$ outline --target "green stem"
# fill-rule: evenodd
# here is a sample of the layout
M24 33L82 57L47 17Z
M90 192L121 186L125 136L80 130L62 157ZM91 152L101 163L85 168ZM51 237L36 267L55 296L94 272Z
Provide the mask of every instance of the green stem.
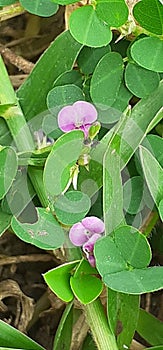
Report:
M97 346L98 350L118 350L118 349L115 338L109 327L109 325L102 305L100 299L97 299L91 303L84 306L85 314L86 314L86 318L91 330L94 339Z
M13 106L9 108L3 113L3 117L6 121L18 150L20 152L26 151L26 152L34 150L35 147L33 139L31 135L30 131L23 114L19 106Z
M158 212L154 211L156 212L152 211L154 212L150 212L148 216L145 219L145 220L139 230L140 230L147 238L156 224L159 218Z
M30 178L35 190L40 201L43 207L48 207L49 203L47 197L44 187L43 180L43 173L42 169L36 167L28 166L28 174Z

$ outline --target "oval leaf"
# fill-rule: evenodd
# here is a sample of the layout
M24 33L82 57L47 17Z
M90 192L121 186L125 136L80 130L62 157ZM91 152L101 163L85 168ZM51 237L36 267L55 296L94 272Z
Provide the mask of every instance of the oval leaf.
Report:
M82 304L87 304L93 301L94 300L101 294L103 287L102 283L100 279L96 277L97 273L96 269L90 266L90 265L86 260L82 260L78 267L77 268L74 275L70 278L70 283L73 293Z
M81 88L82 88L83 84L82 74L77 70L70 70L60 75L54 82L54 87L58 86L69 85L67 84L75 85Z
M136 268L143 268L149 265L152 256L151 255L150 245L149 245L147 240L146 237L135 228L130 226L122 226L116 230L114 234L115 234L115 243L119 250L121 255L126 262L132 266Z
M100 274L103 276L107 274L116 273L123 270L127 269L127 264L123 257L122 257L121 253L110 236L106 236L98 240L95 244L94 252L96 260L96 266Z
M107 106L111 106L114 102L116 100L122 79L123 71L123 62L122 58L120 54L115 52L112 52L107 54L100 60L95 69L91 80L90 94L94 103L103 109L107 109Z
M68 183L70 179L70 172L71 168L75 165L80 155L82 148L83 144L84 136L82 131L75 130L65 134L60 137L55 143L53 147L51 152L47 158L45 165L44 172L44 181L45 187L47 192L50 197L54 197L60 195L63 191Z
M38 218L37 222L33 223L34 224L26 223L22 223L18 221L16 217L12 218L11 226L16 235L22 240L26 242L36 246L42 249L44 249L49 250L58 248L62 246L64 242L64 231L51 213L46 211L46 209L42 208L36 208L37 210Z
M85 74L87 75L92 74L96 66L99 61L103 56L111 51L110 45L108 45L100 48L93 48L85 46L81 51L77 59L78 66L79 66L81 71Z
M20 0L21 5L29 12L35 15L46 17L48 17L54 14L58 11L59 6L51 1L52 0L37 0L33 1L29 0Z
M51 290L61 299L66 302L70 302L73 298L74 296L71 289L70 284L70 278L72 273L78 262L79 261L72 261L74 262L67 263L51 270L50 270L44 274L43 275L45 281Z
M133 14L137 22L144 28L148 31L155 34L159 35L163 35L163 7L161 3L157 0L147 0L141 0L141 1L137 3L134 7L133 12Z
M135 62L141 66L147 69L151 70L155 72L163 72L163 59L162 61L163 53L163 41L156 37L145 37L134 42L130 49L131 55ZM145 55L143 54L146 53Z
M129 294L142 294L159 290L163 288L163 267L149 267L151 268L141 269L135 269L131 271L123 271L112 274L108 274L103 277L103 280L106 285L110 288L116 291Z
M1 147L0 145L0 199L2 199L8 191L12 184L16 174L18 166L17 156L14 150L10 147Z
M53 88L48 94L47 99L47 104L48 108L52 114L56 115L59 113L60 109L67 105L70 105L77 101L85 99L82 91L79 87L72 84L70 85L71 84L67 85L59 86Z
M98 18L94 9L92 5L86 5L88 6L83 6L79 8L73 12L72 13L70 17L70 31L73 37L80 43L88 46L95 47L101 47L106 45L110 42L112 38L112 34L108 25L103 22Z
M140 98L145 97L148 95L158 87L160 79L158 73L148 70L133 63L128 63L125 70L125 80L127 88L136 96Z
M97 0L96 11L97 14L99 18L106 22L109 26L114 27L119 27L121 26L127 21L128 17L128 12L129 14L128 8L124 0Z
M70 226L82 220L88 212L91 206L91 202L89 197L86 194L79 191L72 191L65 193L66 194L58 197L55 203L55 213L59 221L64 224Z

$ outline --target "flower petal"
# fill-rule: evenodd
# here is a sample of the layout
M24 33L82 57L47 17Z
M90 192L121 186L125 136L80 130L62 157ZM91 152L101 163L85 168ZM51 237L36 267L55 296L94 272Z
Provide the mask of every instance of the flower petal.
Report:
M97 118L97 111L95 107L90 103L85 101L78 101L74 103L73 106L76 122L79 120L79 121L83 121L82 125L87 124L92 124Z
M84 226L80 222L75 224L71 227L71 228L69 232L69 237L72 243L76 246L81 246L85 243L87 242L88 238L88 236L86 234L86 230Z
M94 246L96 242L100 237L101 239L101 235L99 234L94 234L93 236L88 239L86 243L85 242L83 246L83 250L86 254L88 253L92 253L94 249Z
M70 105L63 107L60 111L58 115L58 125L61 130L65 132L67 132L75 129L75 114L73 108L73 106L68 106Z
M92 267L95 267L96 265L95 259L94 255L89 255L87 259L88 259L88 261Z
M99 234L104 232L105 228L104 224L102 220L94 216L89 216L91 217L87 217L82 220L82 224L85 228L85 229L89 230L92 234L92 235L96 233L98 233Z

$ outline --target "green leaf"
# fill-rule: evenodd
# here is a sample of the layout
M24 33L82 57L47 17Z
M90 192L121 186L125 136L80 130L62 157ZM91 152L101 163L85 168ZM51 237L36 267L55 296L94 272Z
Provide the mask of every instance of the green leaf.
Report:
M53 147L51 152L47 158L45 165L44 172L44 181L45 187L47 192L50 197L54 197L60 195L63 191L67 185L70 179L71 174L70 173L71 168L75 165L80 155L82 149L84 137L83 132L79 130L75 130L61 136L55 143Z
M98 18L94 9L92 5L87 5L79 8L73 12L72 13L70 17L70 21L69 25L70 27L70 31L73 37L81 44L93 47L101 47L106 45L111 41L112 37L112 33L108 25L103 22Z
M151 71L137 65L138 64L132 63L128 63L125 70L125 80L127 88L136 96L140 98L148 96L148 95L158 87L160 79L158 73Z
M0 145L3 146L7 146L12 144L13 140L12 138L6 122L1 116L0 119Z
M103 56L111 51L110 45L108 45L103 47L97 48L93 48L85 46L81 51L77 59L77 61L78 65L83 73L87 75L92 74L96 66L99 61Z
M75 0L50 0L53 2L63 6L64 5L72 4L78 2Z
M145 204L144 203L143 197L144 189L144 183L143 179L139 176L135 176L126 181L123 187L124 205L124 210L130 214L136 214L142 210Z
M57 12L59 7L59 6L54 3L53 4L51 0L37 0L33 1L29 0L20 0L21 5L29 12L33 14L38 16L47 17L51 16Z
M110 288L116 291L129 294L140 294L161 289L163 285L163 267L144 268L149 264L151 257L150 247L145 236L133 227L126 226L122 226L115 230L113 235L106 236L100 239L96 242L94 252L96 260L96 266L103 279L104 283Z
M94 251L96 259L96 265L99 272L102 276L117 273L124 270L131 269L131 266L137 268L142 268L146 267L149 263L151 258L151 254L150 247L145 236L133 227L125 225L120 227L114 231L114 236L107 236L102 238L96 242Z
M163 267L149 267L151 268L139 269L134 269L130 271L121 271L116 273L108 274L104 275L103 278L104 283L110 288L116 291L129 294L141 294L151 292L162 289L163 287Z
M153 155L145 148L141 146L140 147L139 149L141 162L145 178L150 192L156 205L159 206L159 202L163 199L163 170L162 168Z
M163 53L163 41L156 37L146 37L138 40L133 43L130 50L132 58L136 63L144 68L151 70L155 72L163 72L163 59L162 61ZM146 53L144 56L144 52Z
M69 350L71 345L72 332L73 320L73 304L71 303L67 305L63 313L58 327L56 332L54 341L53 346L53 350L59 350L63 349L65 350Z
M29 120L47 109L46 102L47 93L52 89L53 83L60 75L66 71L71 69L81 48L81 45L75 41L68 31L58 36L48 49L44 53L36 64L33 70L26 80L19 89L17 93L20 103L25 115L26 119Z
M70 226L82 220L88 212L91 206L91 202L89 197L85 194L79 191L71 191L66 193L64 194L66 195L62 195L57 198L54 208L56 216L60 222L66 225Z
M22 223L17 220L16 217L13 217L11 222L11 226L16 235L22 240L26 242L36 246L42 249L45 249L50 250L58 248L62 246L64 242L64 234L63 230L52 214L45 209L43 208L36 208L38 217L38 220L34 223L33 224L27 223Z
M116 108L110 107L108 107L108 108L104 110L99 108L97 108L98 112L98 121L100 121L100 123L101 123L103 127L107 126L109 124L115 123L117 121L122 117L122 112Z
M1 76L0 83L0 104L3 105L7 104L8 105L14 105L16 102L16 98L15 93L10 80L5 66L1 56L0 57L0 78Z
M56 139L58 139L63 133L59 127L58 126L58 122L56 116L49 113L48 115L47 113L43 119L42 124L42 129L45 134L49 137L55 140Z
M145 236L141 233L135 228L131 226L122 226L115 231L114 235L115 239L115 243L120 252L121 255L126 262L133 267L138 268L138 269L145 268L150 262L152 256L150 246Z
M91 334L87 334L87 335L84 341L82 348L82 350L97 350L97 348L94 341L93 340Z
M95 245L94 252L96 260L96 265L97 269L101 275L101 276L105 276L107 274L117 273L120 271L126 270L127 268L127 264L123 257L122 257L121 253L115 243L113 239L109 234L108 236L102 238L97 241Z
M133 9L133 14L137 22L145 29L150 32L158 35L162 35L163 33L163 7L161 3L157 0L147 0L142 0L135 5Z
M10 5L16 2L18 0L1 0L0 2L0 6L5 6Z
M129 348L134 335L137 324L139 313L139 296L133 295L129 295L121 293L116 292L110 289L108 289L108 304L107 306L108 310L109 324L113 332L117 337L118 350L119 349L124 349L124 344Z
M57 115L61 109L62 108L67 105L70 105L77 101L85 99L82 91L78 86L71 84L67 85L59 86L52 88L54 89L50 90L47 96L47 106L51 113L57 116Z
M94 103L103 109L107 109L107 106L111 106L114 102L116 100L122 79L123 71L123 61L121 55L117 53L113 52L107 54L100 60L95 69L91 80L90 94Z
M163 91L163 82L161 82L158 88L151 94L146 98L144 98L139 102L133 108L130 116L127 116L120 120L118 130L117 132L120 137L122 137L121 142L121 146L120 150L121 158L123 162L121 169L127 164L131 157L135 152L139 145L143 140L147 133L157 124L153 124L158 112L162 107ZM157 117L155 122L158 123ZM162 115L160 115L160 119L162 119Z
M162 221L163 221L163 199L162 199L159 204L158 211L159 209L159 214Z
M13 182L17 171L18 165L17 156L14 150L10 147L1 147L0 145L0 199L2 199L8 191L11 186Z
M149 150L153 155L162 167L163 167L163 151L162 153L163 145L163 138L159 137L158 135L150 134L143 140L142 145L143 146Z
M75 85L81 88L82 88L83 83L82 76L80 72L76 70L71 70L66 72L65 72L58 77L54 82L54 87L59 86L61 86L71 84Z
M141 337L145 339L149 344L154 345L162 345L163 343L163 322L162 322L151 314L142 309L140 309L139 314L138 323L136 328L137 332L141 335ZM151 328L152 332L148 332Z
M114 229L123 223L125 223L124 217L123 206L123 191L121 174L120 169L120 162L121 160L119 155L120 149L120 143L121 141L117 134L114 134L108 146L108 148L104 156L103 163L103 207L104 215L105 229L106 235L110 234Z
M73 292L79 301L84 305L92 302L93 301L101 294L103 287L102 283L100 279L96 277L97 273L96 269L90 266L90 265L86 260L82 260L78 267L77 268L74 275L70 278L70 284Z
M70 278L73 271L79 261L74 261L58 266L58 267L51 270L50 270L44 274L43 275L45 281L51 290L61 299L66 302L70 302L73 298L74 296L71 289L70 284Z
M119 27L121 26L127 21L128 17L128 12L129 14L128 8L124 0L97 0L96 6L96 10L97 16L105 22L110 26L115 27Z
M116 98L116 99L112 105L112 108L116 110L124 112L127 107L128 107L129 102L130 98L131 100L132 94L126 87L123 81L122 82L119 89L118 94Z
M13 215L10 215L2 211L1 207L0 209L0 236L5 232L10 225L11 220L12 216Z
M161 82L158 88L151 94L147 98L143 98L141 101L136 104L132 110L131 115L126 114L120 119L118 124L113 128L102 138L100 142L96 147L91 150L91 160L89 164L89 174L83 167L79 174L78 185L81 190L91 196L97 192L102 185L102 169L103 157L105 153L109 143L115 131L118 135L117 140L121 139L120 151L121 161L122 159L121 167L121 171L129 161L141 142L142 142L148 132L152 130L157 123L162 119L162 113L158 113L162 107L163 93L163 82Z
M45 350L43 347L24 334L19 331L15 328L6 323L1 320L0 321L0 343L1 347L7 347L11 348L15 347L17 349L33 350Z
M17 216L30 204L34 206L32 202L32 200L35 196L35 192L31 183L27 175L27 171L24 169L21 170L19 169L9 190L6 195L3 199L1 205L3 210L10 214L16 215Z

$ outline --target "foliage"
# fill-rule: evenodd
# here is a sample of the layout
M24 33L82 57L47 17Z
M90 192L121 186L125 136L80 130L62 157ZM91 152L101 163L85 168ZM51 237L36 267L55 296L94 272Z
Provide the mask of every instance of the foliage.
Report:
M70 348L73 325L73 301L75 297L83 305L97 348L103 350L113 350L129 348L134 335L135 329L155 350L163 345L162 332L162 324L155 318L140 309L140 294L160 290L163 286L163 266L153 266L150 236L157 221L163 219L163 164L162 119L163 83L162 79L163 67L163 3L157 0L141 0L133 8L131 17L125 0L98 0L85 5L80 6L72 12L69 21L69 30L59 35L38 61L30 74L18 91L14 92L2 59L0 59L0 236L9 228L22 240L45 250L65 249L67 258L63 264L46 272L43 277L50 288L59 298L68 303L60 322L54 342L53 349ZM43 348L1 321L0 326L0 348L41 349ZM19 0L25 10L38 16L48 17L56 13L59 6L73 4L75 0ZM74 227L80 237L82 222L87 216L92 219L96 216L104 221L105 233L100 234L96 241L98 229L91 223L91 230L84 226L83 242L76 247L70 242L69 231ZM104 287L108 292L107 304L108 323L103 310L97 301ZM94 349L94 342L87 336L82 349ZM73 107L86 104L88 108L83 116ZM15 4L13 0L0 0L0 7ZM122 330L116 335L117 326L120 322ZM98 320L101 320L101 334L97 328ZM90 115L89 106L95 112L95 116ZM66 115L66 120L59 121L62 115ZM151 334L150 328L155 329L155 333ZM83 246L84 256L79 246ZM32 215L28 208L32 208Z

